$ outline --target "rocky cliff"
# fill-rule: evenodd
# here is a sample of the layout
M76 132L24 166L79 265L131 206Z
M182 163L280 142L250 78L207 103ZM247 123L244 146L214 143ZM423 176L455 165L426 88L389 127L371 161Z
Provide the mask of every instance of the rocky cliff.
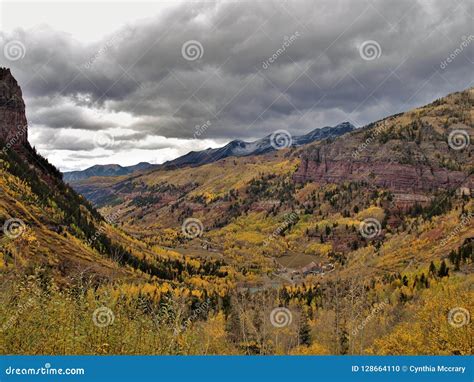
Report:
M300 152L301 164L293 177L298 182L310 181L322 184L351 182L365 182L370 187L381 187L389 189L398 195L417 194L441 190L465 188L470 189L474 187L472 172L474 167L473 142L473 88L444 98L424 107L379 121L336 140L326 141L307 147Z
M25 113L25 105L22 96L22 92L20 87L8 68L0 68L0 139L6 147L14 147L26 144L27 142L27 121Z
M305 158L301 168L295 176L296 179L310 180L322 183L335 183L364 181L379 187L389 188L394 191L408 192L413 191L433 191L437 189L447 189L452 185L461 184L464 178L462 173L458 172L452 172L445 169L432 169L427 166L421 166L403 165L395 163L385 163L349 162L326 160L322 163L317 163Z

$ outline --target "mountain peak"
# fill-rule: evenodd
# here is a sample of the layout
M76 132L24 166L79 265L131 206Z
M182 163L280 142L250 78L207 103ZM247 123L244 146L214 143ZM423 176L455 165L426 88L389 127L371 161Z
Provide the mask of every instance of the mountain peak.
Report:
M21 89L16 80L11 73L10 69L2 67L0 70L0 140L4 143L6 148L15 147L27 144L27 121L25 111L25 106L22 95Z
M0 79L2 79L8 76L11 76L11 72L9 68L4 67L0 67Z
M346 121L341 123L338 125L334 127L337 128L341 128L353 130L357 128L351 123L347 121Z
M351 123L347 121L346 121L334 126L327 126L322 128L318 128L313 130L308 134L311 134L320 131L331 131L329 130L337 131L341 131L348 132L356 129L356 127Z
M222 147L216 148L211 148L201 151L192 151L183 156L164 163L162 167L171 168L186 166L197 166L217 161L229 157L236 157L265 154L276 150L277 148L272 145L272 133L256 141L248 142L239 139L233 140ZM292 142L291 146L295 147L310 143L317 140L322 140L328 138L333 138L354 130L356 128L349 122L344 122L333 127L328 126L323 128L318 128L304 135L292 137Z
M127 175L132 173L136 171L141 171L153 167L153 165L147 162L141 162L137 164L130 166L122 166L118 164L95 165L81 171L63 172L63 178L66 182L70 182L83 180L91 177L98 176L116 176Z

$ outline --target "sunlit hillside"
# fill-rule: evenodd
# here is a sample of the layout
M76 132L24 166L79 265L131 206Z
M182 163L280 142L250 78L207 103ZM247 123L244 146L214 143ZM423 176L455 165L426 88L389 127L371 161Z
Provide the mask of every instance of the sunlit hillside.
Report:
M1 305L0 352L4 354L461 354L473 353L473 331L469 313L474 310L474 250L473 153L472 144L454 148L449 134L456 128L473 137L473 89L449 96L419 109L388 118L340 137L258 156L227 158L203 166L171 169L151 169L135 174L116 177L94 177L71 184L77 192L62 182L59 172L27 145L0 153L0 223L4 225L0 238ZM410 174L418 174L424 182L413 182Z

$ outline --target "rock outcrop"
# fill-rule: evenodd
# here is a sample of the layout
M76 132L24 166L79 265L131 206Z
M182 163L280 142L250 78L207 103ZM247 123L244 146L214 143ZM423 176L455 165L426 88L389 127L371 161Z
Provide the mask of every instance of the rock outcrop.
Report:
M22 96L22 92L20 87L8 68L0 68L0 140L5 147L17 147L27 144L28 133L27 128L27 121L25 113L25 105Z
M419 109L387 118L334 140L323 141L305 148L299 153L302 162L294 175L294 180L300 182L310 181L321 184L339 184L347 182L364 182L368 188L379 187L390 189L401 202L419 201L420 195L441 190L465 189L470 195L474 186L474 161L473 138L474 134L473 121L473 88L463 92L454 94ZM462 142L450 141L453 133L458 134ZM457 147L455 143L462 143L462 147Z
M302 163L294 177L296 181L312 181L322 184L352 182L364 182L370 186L386 188L396 193L432 192L437 190L458 188L464 185L468 175L460 171L451 171L444 168L432 168L426 165L403 164L391 162L379 162L344 160L334 160L326 158L319 162L306 158L302 158Z

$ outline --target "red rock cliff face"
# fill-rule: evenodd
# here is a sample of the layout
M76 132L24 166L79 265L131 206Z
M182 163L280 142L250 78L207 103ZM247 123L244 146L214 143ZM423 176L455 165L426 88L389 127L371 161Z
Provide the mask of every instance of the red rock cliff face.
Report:
M444 114L426 109L427 122L422 121L415 123L405 115L388 121L378 131L373 127L347 134L333 141L322 142L304 149L300 154L301 163L294 175L294 180L300 182L310 181L321 184L340 184L346 182L364 182L370 187L380 187L388 189L407 200L414 199L409 197L442 190L466 188L473 190L474 184L474 176L469 174L474 166L474 152L472 142L462 150L454 150L448 145L447 136L453 127L444 125L448 115L457 115L448 109ZM472 137L474 131L470 118L465 118L465 122L456 124L456 128L461 128Z
M15 147L27 144L27 121L25 113L25 105L22 96L22 92L20 87L8 68L0 68L0 138L7 147Z
M365 182L372 186L387 188L395 192L405 193L430 192L442 189L448 189L457 188L464 184L466 176L463 172L457 171L452 171L442 168L432 168L426 165L415 165L385 162L365 162L349 160L338 160L325 159L321 162L317 162L307 158L303 158L301 165L294 176L295 180L300 181L313 181L322 184L352 182Z

